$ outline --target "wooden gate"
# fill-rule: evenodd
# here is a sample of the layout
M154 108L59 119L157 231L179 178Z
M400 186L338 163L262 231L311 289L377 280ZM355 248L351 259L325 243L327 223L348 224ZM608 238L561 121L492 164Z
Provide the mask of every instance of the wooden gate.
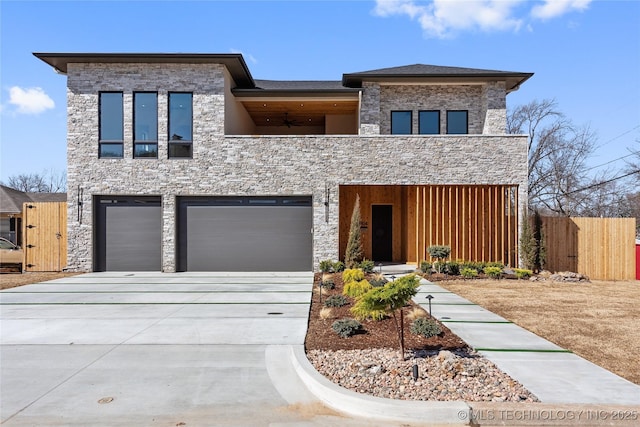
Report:
M66 267L67 261L67 202L28 202L23 204L23 247L25 256L24 271L33 272L61 271Z
M545 241L546 255L545 269L555 272L562 271L570 271L580 273L596 280L633 280L635 276L635 218L599 218L559 217L542 217L542 227Z

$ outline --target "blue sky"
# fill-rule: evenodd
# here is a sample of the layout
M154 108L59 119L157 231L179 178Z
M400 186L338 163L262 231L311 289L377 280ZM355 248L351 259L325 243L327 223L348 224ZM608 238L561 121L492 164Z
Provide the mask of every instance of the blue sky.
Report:
M561 110L578 125L589 125L598 137L598 148L589 166L596 166L638 150L640 135L640 1L543 0L537 1L511 0L267 1L0 1L0 180L19 173L66 170L66 79L33 56L31 52L138 52L243 53L254 78L282 80L341 80L341 74L416 63L527 72L536 74L506 100L511 107L536 99L555 98ZM606 167L622 167L624 160L617 160Z

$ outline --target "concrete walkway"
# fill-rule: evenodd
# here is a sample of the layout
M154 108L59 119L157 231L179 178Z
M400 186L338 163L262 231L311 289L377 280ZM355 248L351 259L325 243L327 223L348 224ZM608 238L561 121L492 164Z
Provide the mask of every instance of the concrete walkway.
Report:
M640 387L568 351L435 284L424 281L414 300L428 311L427 295L433 295L431 302L432 315L484 356L498 366L502 370L518 381L545 403L570 404L595 404L640 405Z
M505 407L461 402L410 402L368 397L339 387L317 373L304 356L304 344L312 287L312 273L93 273L0 291L0 424L10 426L72 425L77 426L212 426L406 426L468 424L471 418L483 425L522 425L521 420L497 417ZM426 307L425 295L433 294L432 309L436 317L551 406L517 405L518 412L545 413L582 414L585 402L593 418L580 418L581 424L599 425L599 416L620 408L607 405L640 405L640 388L521 329L503 319L435 285L425 283L415 299Z

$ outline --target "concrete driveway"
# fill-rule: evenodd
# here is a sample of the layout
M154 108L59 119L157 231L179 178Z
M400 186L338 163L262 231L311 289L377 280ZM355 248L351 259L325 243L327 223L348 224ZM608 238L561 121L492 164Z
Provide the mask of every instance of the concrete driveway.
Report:
M159 426L368 425L361 420L346 419L326 408L310 394L292 369L289 356L291 345L300 346L304 343L313 279L310 273L93 273L10 289L0 293L1 333L0 419L3 425Z

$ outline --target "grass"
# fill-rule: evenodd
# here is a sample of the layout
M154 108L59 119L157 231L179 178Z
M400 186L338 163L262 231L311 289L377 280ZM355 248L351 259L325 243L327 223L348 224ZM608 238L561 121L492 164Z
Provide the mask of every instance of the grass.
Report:
M449 281L437 282L440 286L457 294L578 355L640 386L640 325L640 281L594 281L590 283L558 283L505 280L478 280L474 281Z

